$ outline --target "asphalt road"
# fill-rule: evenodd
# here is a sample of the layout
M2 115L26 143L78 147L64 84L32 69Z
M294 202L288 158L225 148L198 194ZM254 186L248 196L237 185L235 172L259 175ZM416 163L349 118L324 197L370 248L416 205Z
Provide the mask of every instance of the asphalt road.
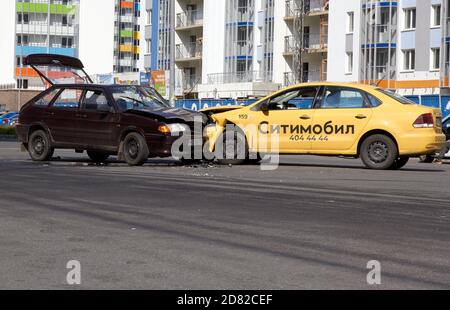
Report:
M450 288L450 165L436 166L418 163L416 159L402 171L373 171L364 169L359 160L311 157L283 157L281 167L275 171L260 171L259 166L226 167L212 166L183 167L172 161L151 160L144 167L132 168L114 161L105 166L91 165L86 157L65 151L56 153L59 158L49 163L32 163L26 154L18 152L18 143L0 142L0 289L73 289L66 282L66 262L79 259L81 266L81 289L409 289ZM367 286L367 263L371 260L379 260L382 271L382 286Z

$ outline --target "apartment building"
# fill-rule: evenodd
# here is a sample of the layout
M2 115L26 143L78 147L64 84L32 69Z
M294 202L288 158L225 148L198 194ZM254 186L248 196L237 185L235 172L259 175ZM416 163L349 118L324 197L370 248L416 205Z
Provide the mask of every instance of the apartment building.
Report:
M448 31L449 21L449 0L411 0L389 1L361 0L348 0L344 1L330 1L330 26L328 80L339 81L358 82L375 85L396 90L400 93L406 95L439 94L448 93L449 86L449 45L450 39Z
M114 61L113 71L119 73L139 72L139 63L141 52L140 48L141 30L140 18L141 16L141 5L140 0L115 0L114 41Z
M22 88L27 88L42 85L40 80L34 70L23 66L23 58L29 54L38 53L52 53L70 56L74 57L78 57L79 36L79 0L42 0L36 1L17 0L16 4L15 25L15 68L14 77L17 82L17 87Z
M141 10L140 0L97 0L93 1L83 0L4 0L3 9L0 13L2 57L0 61L0 84L2 88L14 88L29 89L42 88L42 81L32 69L23 65L23 58L32 53L50 53L78 57L82 59L89 73L94 74L107 73L128 74L133 73L138 75L138 71L144 71L144 58L145 46L141 42L141 31L145 26L146 12Z
M179 98L238 98L261 97L282 87L296 82L320 80L326 79L328 4L327 0L173 0L147 0L147 12L152 15L146 28L147 49L146 66L154 70L169 70L174 82L173 95Z

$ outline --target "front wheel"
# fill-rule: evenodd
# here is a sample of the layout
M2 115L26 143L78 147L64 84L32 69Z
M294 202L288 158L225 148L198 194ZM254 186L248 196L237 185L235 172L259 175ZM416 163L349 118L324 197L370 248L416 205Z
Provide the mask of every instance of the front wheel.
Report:
M89 157L93 162L98 163L102 163L106 161L109 157L110 155L106 153L98 151L87 151L87 153Z
M221 158L217 158L218 163L222 165L241 165L246 163L248 159L248 147L245 135L241 130L234 130L225 131L217 141L222 145L216 144L216 149L218 149L220 154Z
M387 170L391 168L399 157L397 147L394 141L390 137L383 135L378 134L369 137L365 139L361 146L360 151L360 156L363 162L368 168L378 170Z
M143 136L137 133L133 132L133 133L128 134L125 138L123 142L123 155L128 165L133 166L142 166L147 160L149 156L149 150L146 141Z
M52 157L54 153L54 150L51 145L50 139L48 135L45 131L41 130L35 130L31 135L29 139L28 145L28 149L30 156L33 161L49 161Z

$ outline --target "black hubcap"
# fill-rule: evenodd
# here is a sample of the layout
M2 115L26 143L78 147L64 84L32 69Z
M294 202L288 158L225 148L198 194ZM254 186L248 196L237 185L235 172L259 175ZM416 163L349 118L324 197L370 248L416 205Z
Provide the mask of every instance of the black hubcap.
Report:
M387 159L389 155L389 151L388 147L385 143L377 141L379 142L377 142L372 143L369 147L369 148L368 152L370 160L375 163L383 163Z
M35 154L39 156L43 154L45 150L45 141L42 136L38 136L34 138L33 143L33 150Z
M127 146L129 156L134 159L135 159L138 157L140 148L139 142L134 139L131 139L128 143L128 148Z

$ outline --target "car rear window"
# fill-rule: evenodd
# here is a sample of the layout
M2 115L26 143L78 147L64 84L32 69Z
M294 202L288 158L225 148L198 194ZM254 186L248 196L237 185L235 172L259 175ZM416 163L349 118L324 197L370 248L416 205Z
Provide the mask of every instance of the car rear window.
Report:
M61 89L54 89L54 90L49 92L45 95L39 99L33 104L36 106L47 107L60 90Z
M400 95L390 91L382 89L377 89L377 91L399 102L406 105L416 105L416 103Z

